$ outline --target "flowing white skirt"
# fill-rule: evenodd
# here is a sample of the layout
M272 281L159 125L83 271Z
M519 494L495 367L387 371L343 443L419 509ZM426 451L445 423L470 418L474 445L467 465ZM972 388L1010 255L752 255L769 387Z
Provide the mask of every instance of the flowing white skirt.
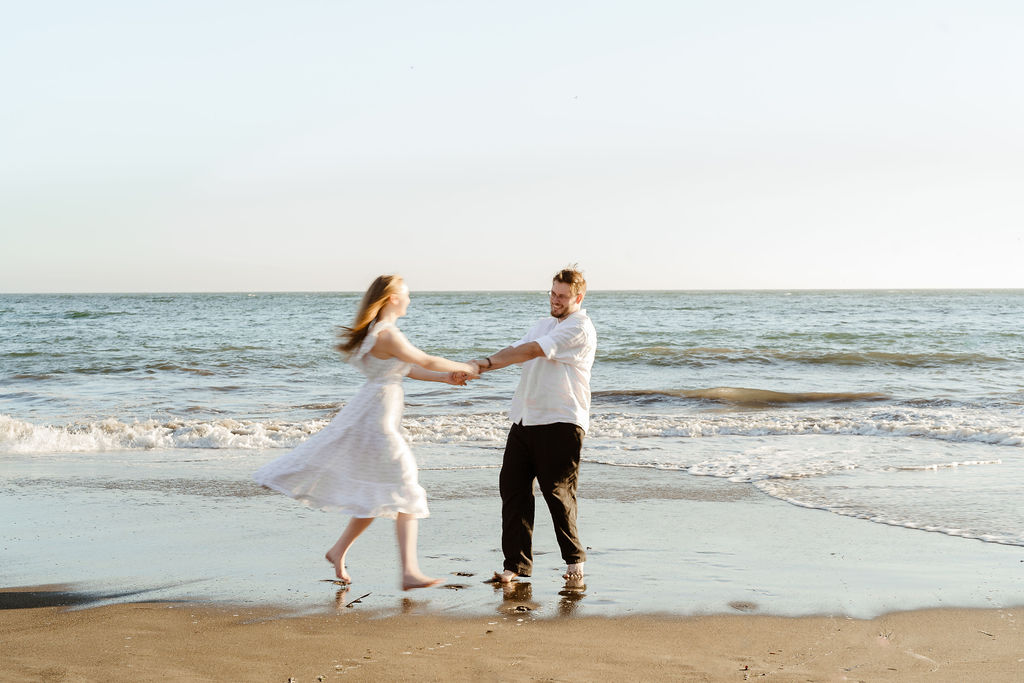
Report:
M252 476L257 483L290 496L308 506L328 510L342 511L361 518L380 517L396 518L400 512L419 518L429 517L425 491L419 484L415 459L400 430L404 398L400 379L392 377L387 381L368 381L325 428L288 453L263 466Z

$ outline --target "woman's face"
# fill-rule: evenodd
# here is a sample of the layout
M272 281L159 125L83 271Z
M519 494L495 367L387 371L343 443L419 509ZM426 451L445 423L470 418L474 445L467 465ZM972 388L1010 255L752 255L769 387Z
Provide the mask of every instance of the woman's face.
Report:
M406 315L407 310L411 300L409 289L406 283L403 281L396 292L392 297L391 302L395 307L396 312L399 317Z

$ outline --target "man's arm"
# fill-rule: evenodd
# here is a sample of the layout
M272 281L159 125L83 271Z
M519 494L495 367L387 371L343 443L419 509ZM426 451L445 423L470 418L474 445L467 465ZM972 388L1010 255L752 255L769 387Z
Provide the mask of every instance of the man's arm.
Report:
M478 359L470 362L476 363L480 372L484 372L501 368L511 365L522 363L546 355L538 343L534 341L517 346L510 346L503 349L485 359Z

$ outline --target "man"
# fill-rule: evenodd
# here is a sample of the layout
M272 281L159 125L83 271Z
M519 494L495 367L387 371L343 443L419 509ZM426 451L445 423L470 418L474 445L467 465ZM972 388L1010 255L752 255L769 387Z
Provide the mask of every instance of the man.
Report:
M596 350L596 330L581 305L587 289L583 274L573 266L555 273L550 292L550 317L540 320L516 343L484 359L473 361L482 373L518 363L523 363L521 379L513 397L510 410L511 427L507 437L499 483L502 506L502 548L504 556L503 572L495 572L494 581L508 583L520 576L530 576L532 572L532 535L534 519L533 480L537 481L551 514L557 541L568 568L562 578L582 584L585 551L578 539L576 523L577 510L576 493L582 439L589 426L590 376Z

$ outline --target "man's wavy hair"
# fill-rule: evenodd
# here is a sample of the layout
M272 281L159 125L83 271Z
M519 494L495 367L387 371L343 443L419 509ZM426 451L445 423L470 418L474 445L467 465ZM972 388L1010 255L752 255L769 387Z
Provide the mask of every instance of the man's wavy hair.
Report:
M583 272L579 269L578 264L572 264L556 272L553 278L553 282L557 282L569 284L572 295L585 294L587 287Z

